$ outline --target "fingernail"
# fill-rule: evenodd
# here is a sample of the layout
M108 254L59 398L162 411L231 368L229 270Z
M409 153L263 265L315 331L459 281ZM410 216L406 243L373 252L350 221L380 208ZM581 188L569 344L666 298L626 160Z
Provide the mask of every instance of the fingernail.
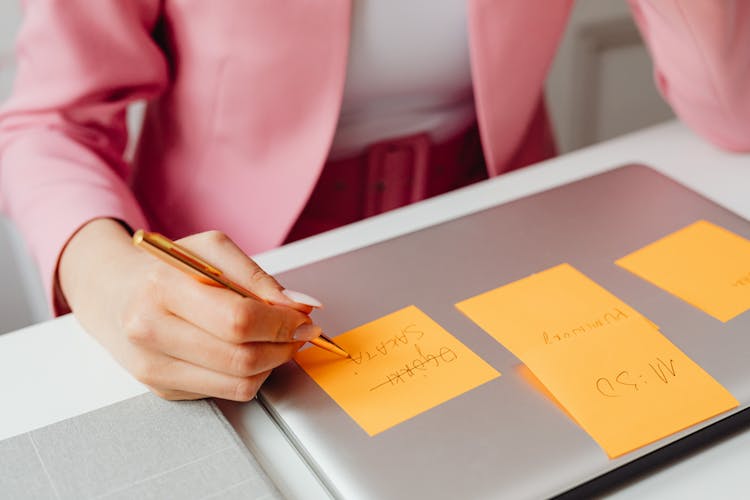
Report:
M317 308L321 308L323 306L320 301L307 294L292 290L286 289L281 292L293 301L297 303L306 305Z
M308 341L316 338L320 336L322 332L321 328L313 324L308 323L300 326L293 332L293 340L300 341Z

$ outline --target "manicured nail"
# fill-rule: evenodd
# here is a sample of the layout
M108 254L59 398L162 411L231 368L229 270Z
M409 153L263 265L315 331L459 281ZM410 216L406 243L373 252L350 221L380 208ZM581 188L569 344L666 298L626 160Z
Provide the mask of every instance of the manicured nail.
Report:
M307 294L292 290L286 289L281 292L293 301L297 303L306 305L317 308L322 308L322 303L318 300L314 298Z
M308 341L316 338L320 336L322 332L321 328L311 323L307 323L300 326L294 331L293 336L293 340L298 341Z

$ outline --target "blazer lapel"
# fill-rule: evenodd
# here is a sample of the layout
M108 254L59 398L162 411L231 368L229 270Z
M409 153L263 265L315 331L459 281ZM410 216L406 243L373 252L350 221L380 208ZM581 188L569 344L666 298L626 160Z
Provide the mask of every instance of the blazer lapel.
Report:
M538 0L468 0L469 37L473 84L478 121L489 174L494 175L500 173L521 142L533 117L543 90L542 86L570 11L571 0L560 1Z
M234 230L246 251L257 252L281 243L306 202L326 161L335 130L343 94L349 40L351 0L252 0L223 0L214 7L223 9L221 15L217 14L211 50L219 55L210 54L210 59L219 61L216 78L219 82L211 134L213 142L208 158L211 164L233 173L225 176L208 171L210 184L226 195L212 201L212 211L218 214L237 212L237 200L242 200L243 217L258 217L263 223L252 224L253 232ZM192 216L208 227L214 226L216 217L205 208Z

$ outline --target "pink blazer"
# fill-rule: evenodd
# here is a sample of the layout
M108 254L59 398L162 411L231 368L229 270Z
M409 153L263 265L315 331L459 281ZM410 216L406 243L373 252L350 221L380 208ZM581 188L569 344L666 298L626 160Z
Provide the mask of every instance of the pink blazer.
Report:
M24 233L50 291L60 251L77 228L95 217L115 217L136 227L151 227L175 237L217 228L229 234L249 255L280 244L306 201L325 162L338 117L345 76L351 0L221 0L25 0L25 19L18 41L18 73L14 93L0 111L0 204ZM658 85L682 119L723 148L750 149L750 2L715 2L711 0L631 0L634 14L654 57ZM535 112L547 73L571 7L571 0L468 0L473 81L478 119L490 175L508 170ZM121 159L126 140L125 110L128 103L140 99L150 100L141 143L132 166Z

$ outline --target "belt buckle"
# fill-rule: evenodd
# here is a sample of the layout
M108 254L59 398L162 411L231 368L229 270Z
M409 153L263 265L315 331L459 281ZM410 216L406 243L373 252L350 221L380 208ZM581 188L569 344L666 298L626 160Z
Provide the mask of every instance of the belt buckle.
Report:
M402 138L380 142L373 145L368 149L365 182L364 216L368 217L424 199L426 195L431 142L428 134L421 133Z

